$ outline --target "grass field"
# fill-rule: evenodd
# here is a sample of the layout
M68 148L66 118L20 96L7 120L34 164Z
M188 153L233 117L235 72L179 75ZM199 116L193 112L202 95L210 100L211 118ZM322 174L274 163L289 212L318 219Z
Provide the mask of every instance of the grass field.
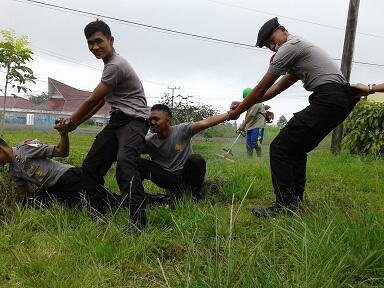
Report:
M148 230L144 233L131 236L121 233L127 224L128 212L122 209L98 219L85 209L74 209L64 208L57 204L45 209L22 209L13 204L13 188L5 176L5 168L0 171L0 195L4 200L0 205L0 287L357 287L384 287L384 160L353 156L344 151L339 156L332 156L327 147L321 147L309 154L307 174L308 179L304 206L296 215L261 220L254 217L249 211L253 206L271 204L274 198L270 181L268 151L268 146L263 146L263 158L245 158L245 148L238 144L234 150L236 164L227 163L214 156L229 144L198 141L194 144L194 151L203 155L207 161L207 173L208 189L205 201L196 204L187 198L174 209L166 207L148 207ZM71 150L69 158L59 160L79 166L93 139L91 135L72 134L71 139ZM59 135L43 132L16 132L8 131L3 138L13 145L25 138L37 138L46 143L57 143ZM113 191L118 191L112 168L106 179L107 187ZM153 185L145 181L146 190L152 192L160 191Z

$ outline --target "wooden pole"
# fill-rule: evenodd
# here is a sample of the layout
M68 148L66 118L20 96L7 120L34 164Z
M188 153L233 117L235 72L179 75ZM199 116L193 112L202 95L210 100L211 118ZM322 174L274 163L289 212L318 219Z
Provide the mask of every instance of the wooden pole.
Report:
M341 65L341 71L348 82L349 82L350 78L351 70L355 39L357 25L358 15L359 6L360 0L350 0L346 27L345 34L343 51ZM343 123L336 127L333 131L332 136L331 150L333 154L339 153L341 149L341 143L343 135Z

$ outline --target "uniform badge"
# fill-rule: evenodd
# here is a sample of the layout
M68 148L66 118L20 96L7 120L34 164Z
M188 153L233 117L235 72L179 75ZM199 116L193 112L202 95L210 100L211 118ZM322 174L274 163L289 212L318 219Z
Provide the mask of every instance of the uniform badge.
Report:
M42 170L40 169L38 169L35 174L39 177L42 177L44 175Z
M177 153L181 153L179 152L183 151L183 149L182 145L178 144L176 144L175 147L175 152Z

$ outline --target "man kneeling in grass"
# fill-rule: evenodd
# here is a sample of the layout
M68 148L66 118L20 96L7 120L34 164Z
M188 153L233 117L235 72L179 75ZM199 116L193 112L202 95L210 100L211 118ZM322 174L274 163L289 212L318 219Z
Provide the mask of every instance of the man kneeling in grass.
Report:
M196 122L188 122L171 126L172 112L170 108L163 104L156 104L151 108L150 121L151 133L146 136L145 153L149 155L151 160L140 158L138 162L138 168L142 179L149 179L160 187L169 191L173 195L148 195L147 199L149 203L160 204L170 204L174 199L175 195L177 200L187 191L191 191L194 200L200 200L202 197L202 191L206 170L206 163L204 159L201 155L192 153L191 139L194 135L203 130L223 122L227 120L228 113L212 116Z
M114 196L110 193L105 193L106 189L100 186L101 193L95 195L89 196L84 189L84 184L81 168L61 163L52 159L54 157L66 157L69 153L69 142L68 133L60 133L60 142L56 145L41 144L38 140L26 140L14 147L10 147L4 140L0 138L0 165L9 164L8 176L16 183L17 200L24 204L30 201L36 201L46 205L54 199L68 206L74 206L84 200L88 202L94 210L102 212L110 205L117 206L118 202L118 195ZM31 184L35 185L38 188L32 191Z

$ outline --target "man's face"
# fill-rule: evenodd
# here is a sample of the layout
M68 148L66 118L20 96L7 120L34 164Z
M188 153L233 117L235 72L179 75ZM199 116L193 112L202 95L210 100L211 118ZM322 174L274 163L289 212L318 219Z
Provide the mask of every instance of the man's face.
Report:
M102 32L96 32L90 36L87 40L89 50L99 59L103 59L109 57L113 51L113 44L114 38L105 36Z
M280 46L286 42L288 36L284 29L280 28L277 29L277 30L273 32L271 36L266 43L266 47L275 52L280 48Z
M154 133L160 133L165 130L170 126L170 119L167 113L163 111L157 110L153 110L155 111L151 111L150 119L151 131Z

